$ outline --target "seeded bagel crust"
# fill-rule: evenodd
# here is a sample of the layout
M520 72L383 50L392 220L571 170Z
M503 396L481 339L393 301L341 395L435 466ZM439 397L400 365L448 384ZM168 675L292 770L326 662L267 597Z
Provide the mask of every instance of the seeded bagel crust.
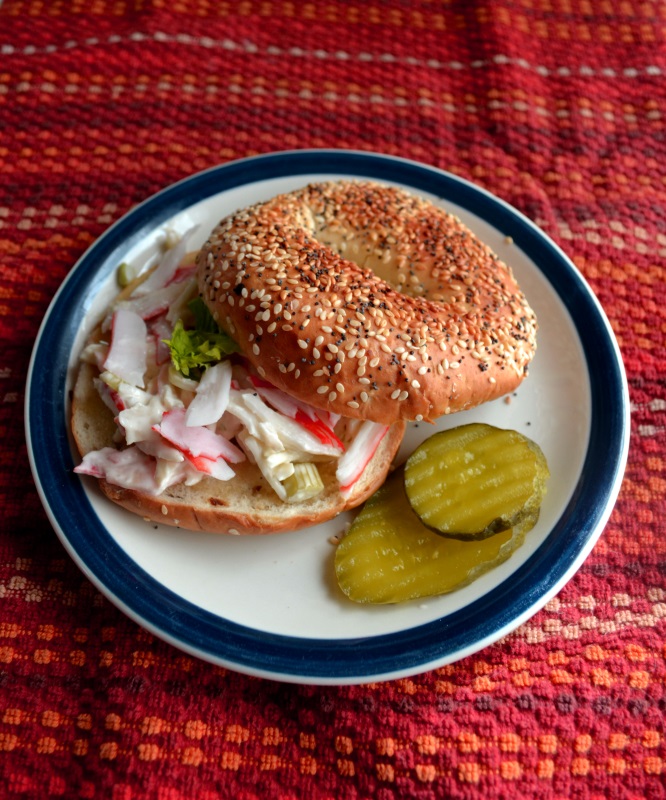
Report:
M432 203L397 188L370 182L343 181L314 184L230 215L218 224L196 259L200 293L219 323L227 330L259 373L281 389L318 407L348 417L369 419L389 425L401 420L433 420L442 415L469 408L513 391L525 376L536 347L536 319L509 268L459 220Z
M334 463L318 463L325 489L321 495L307 502L285 503L280 500L262 475L258 467L248 462L232 465L236 476L228 482L205 478L195 486L175 485L158 496L119 487L100 479L94 478L105 495L114 502L147 520L191 530L199 530L217 533L266 534L295 530L329 520L343 511L359 505L382 484L403 438L404 424L399 423L390 428L370 463L349 496L343 497L338 490ZM114 435L117 430L112 414L102 401L93 384L96 369L84 362L80 367L72 397L72 431L81 457L91 451L114 445Z

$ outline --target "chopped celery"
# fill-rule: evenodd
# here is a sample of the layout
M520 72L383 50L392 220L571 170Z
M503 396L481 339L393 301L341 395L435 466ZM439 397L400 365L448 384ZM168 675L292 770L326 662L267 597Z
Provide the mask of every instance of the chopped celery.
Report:
M318 470L314 464L309 462L305 463L298 462L294 464L294 470L293 474L286 478L282 483L287 493L287 502L301 502L313 498L323 491L324 485Z
M125 288L136 278L134 269L126 262L122 262L119 266L116 273L117 281L120 288Z

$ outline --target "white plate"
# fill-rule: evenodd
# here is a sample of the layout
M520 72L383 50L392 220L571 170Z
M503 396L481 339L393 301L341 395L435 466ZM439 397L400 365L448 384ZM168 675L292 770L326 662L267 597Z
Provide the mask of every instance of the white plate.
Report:
M492 195L450 174L413 162L380 155L343 151L300 151L273 154L235 162L194 175L158 193L119 220L84 255L62 285L43 321L31 359L26 400L26 428L32 470L43 504L60 539L88 578L126 614L165 640L198 657L249 674L288 681L325 684L355 683L406 676L454 661L497 640L535 613L577 570L602 531L617 496L626 461L628 438L628 394L622 363L608 321L588 286L569 259L532 222ZM198 246L218 219L237 208L313 181L343 177L365 177L401 185L435 200L458 215L513 268L540 321L538 352L527 380L514 396L444 419L442 426L477 420L519 430L541 444L553 475L538 524L512 558L469 586L446 596L394 606L364 607L345 600L334 584L332 534L342 530L347 516L303 531L267 537L229 537L195 533L146 523L103 499L94 482L73 475L74 458L68 429L69 395L77 354L88 330L113 294L115 268L123 261L141 263L152 256L169 227L181 232L198 222ZM409 429L402 452L407 453L435 428L416 424Z

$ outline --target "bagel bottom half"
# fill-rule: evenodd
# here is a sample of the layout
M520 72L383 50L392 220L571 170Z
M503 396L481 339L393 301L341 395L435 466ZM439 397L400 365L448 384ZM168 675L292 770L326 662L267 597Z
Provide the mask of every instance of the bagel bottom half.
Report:
M113 485L104 480L95 479L103 493L112 501L147 520L191 530L235 534L267 534L295 530L327 521L342 512L360 505L383 483L402 440L405 427L404 423L397 423L390 428L350 495L344 496L338 490L334 462L317 464L326 489L317 497L301 503L284 503L276 495L257 467L249 462L234 465L235 477L228 482L207 478L192 486L174 485L158 496ZM72 399L72 432L81 457L91 451L114 445L114 435L117 429L111 412L104 404L93 384L95 367L82 362L74 387Z

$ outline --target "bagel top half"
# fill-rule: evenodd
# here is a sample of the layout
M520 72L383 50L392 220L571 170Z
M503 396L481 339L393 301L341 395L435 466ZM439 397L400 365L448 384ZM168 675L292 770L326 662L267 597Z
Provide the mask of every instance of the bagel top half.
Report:
M432 203L395 187L369 182L342 181L314 184L230 215L218 224L197 257L199 292L217 320L263 377L292 395L333 413L390 424L400 420L433 420L442 415L469 408L513 391L525 376L536 347L536 317L508 267L459 220Z

